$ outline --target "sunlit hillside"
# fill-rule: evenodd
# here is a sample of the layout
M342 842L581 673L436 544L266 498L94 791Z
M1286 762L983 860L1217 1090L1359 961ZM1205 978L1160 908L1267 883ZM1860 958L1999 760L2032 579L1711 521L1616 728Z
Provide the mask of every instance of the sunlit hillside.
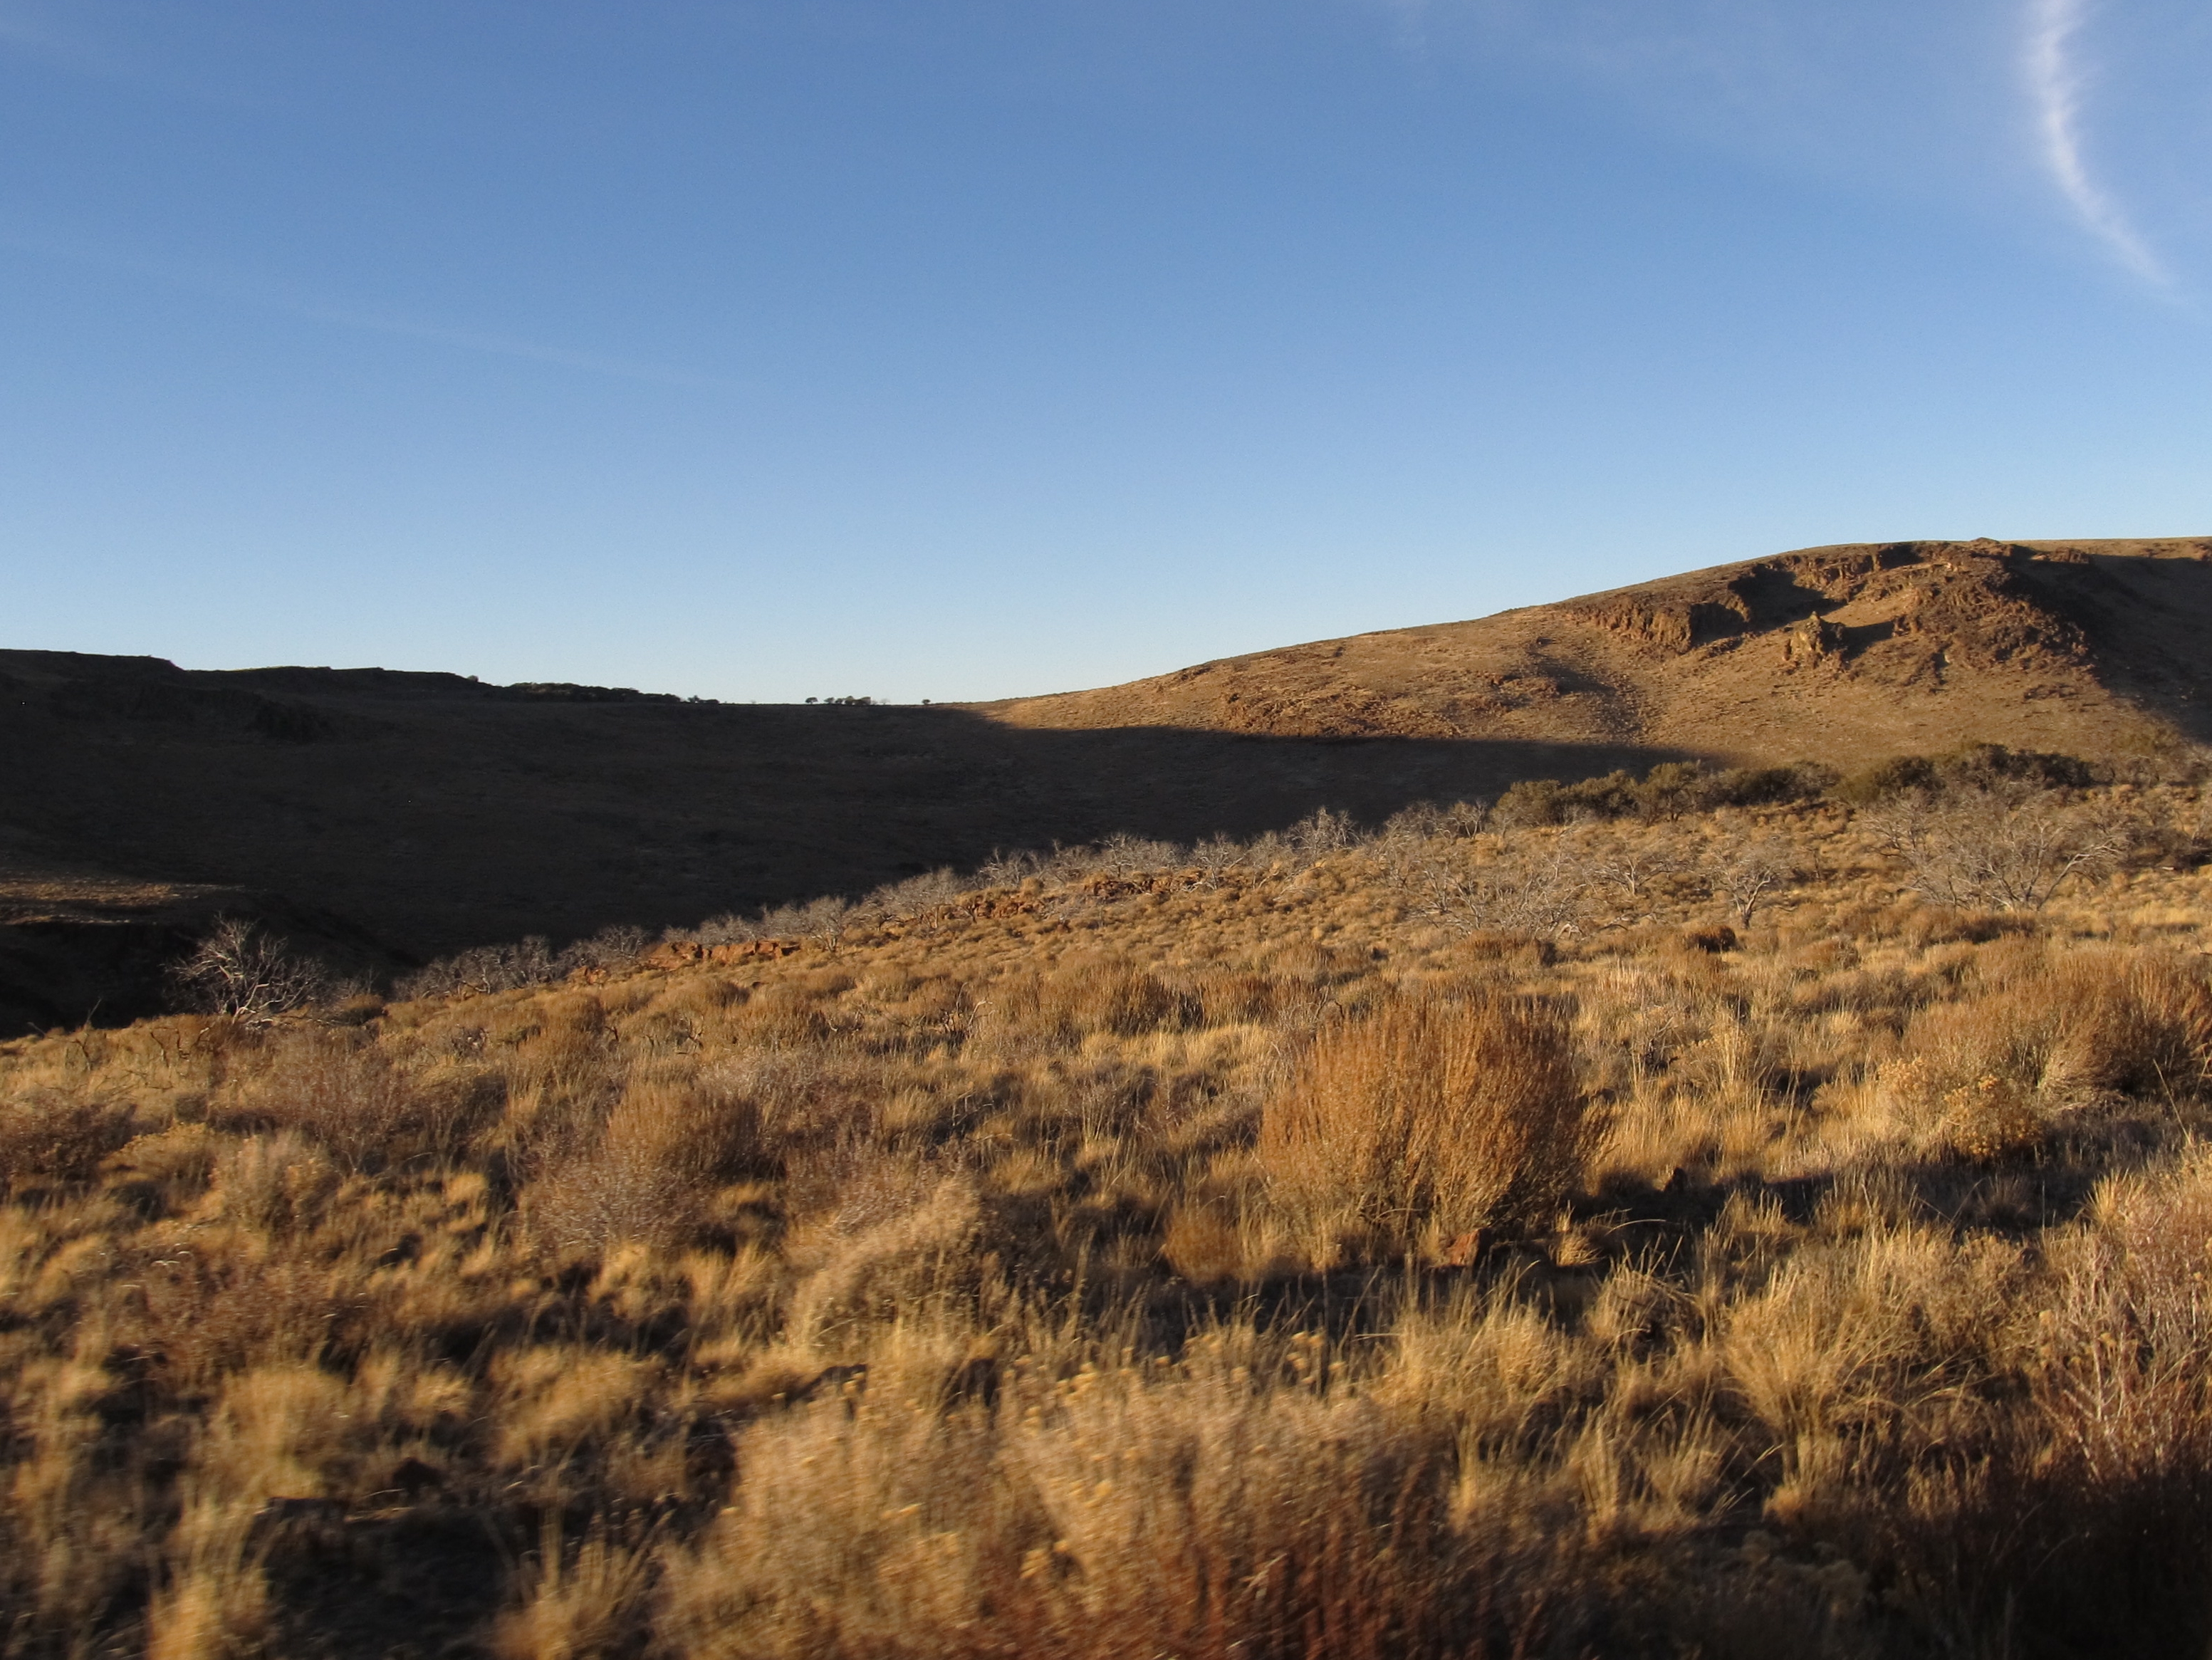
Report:
M2204 1651L2212 1530L2212 1165L2197 1139L2212 1118L2212 796L2183 766L2115 780L2060 758L1985 751L1844 778L1807 769L1714 775L1686 766L1356 824L1324 812L1284 837L1176 847L1131 837L561 958L532 941L446 961L388 994L337 984L251 931L211 939L183 977L206 1012L0 1044L0 1387L9 1436L0 1559L9 1656L986 1657L2175 1656Z

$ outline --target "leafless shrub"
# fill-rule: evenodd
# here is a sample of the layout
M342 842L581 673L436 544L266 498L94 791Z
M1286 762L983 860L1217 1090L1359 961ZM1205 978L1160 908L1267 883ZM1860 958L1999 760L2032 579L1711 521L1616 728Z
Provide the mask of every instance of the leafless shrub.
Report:
M652 945L652 938L644 929L627 924L615 924L566 947L556 960L559 974L565 975L580 969L602 970L626 967L639 957Z
M1124 832L1113 835L1098 847L1095 867L1107 874L1121 878L1176 867L1182 862L1182 848L1172 842L1146 838Z
M1018 849L1009 851L994 849L991 857L976 869L975 885L985 888L1018 888L1024 881L1039 872L1046 861L1034 850Z
M1672 847L1648 835L1605 844L1591 860L1587 866L1594 878L1616 888L1632 905L1642 903L1656 885L1682 871L1682 860Z
M1426 800L1416 802L1390 815L1376 839L1385 842L1400 840L1462 839L1480 834L1487 828L1492 806L1487 797L1459 800L1442 806Z
M975 885L947 866L874 889L855 909L858 915L883 920L916 916L955 902Z
M1352 847L1359 839L1358 829L1348 813L1323 806L1291 826L1286 836L1290 845L1298 856L1310 861Z
M831 895L820 897L803 903L782 906L763 915L761 931L764 937L795 937L821 945L834 942L853 918L854 906L842 896Z
M438 960L398 980L394 988L397 997L410 999L449 995L465 991L489 994L548 982L560 976L555 956L544 936L529 936L517 942L476 947Z
M1709 878L1714 891L1726 900L1738 927L1750 927L1760 908L1798 879L1799 873L1789 846L1776 837L1763 836L1738 842L1724 848Z
M1470 844L1431 841L1393 844L1386 849L1387 866L1397 881L1412 890L1418 908L1456 929L1541 937L1555 934L1577 920L1589 879L1585 868L1564 841L1554 839L1544 844L1510 842L1486 858Z
M1200 873L1204 885L1215 888L1230 872L1248 866L1251 853L1245 846L1225 836L1214 836L1196 843L1189 851L1189 863Z
M188 956L173 966L170 977L187 1006L229 1017L249 1027L270 1025L282 1016L330 999L338 986L325 964L293 949L287 940L245 919L227 917L219 919Z
M763 936L761 919L729 913L710 919L682 937L707 947L750 942Z
M1289 840L1280 832L1267 830L1251 839L1247 844L1247 866L1254 871L1264 873L1276 866L1291 862L1297 857Z
M1903 794L1861 815L1882 847L1904 862L1914 889L1941 904L2009 911L2039 911L2075 873L2110 864L2124 854L2131 836L2125 823L2112 810L2016 780L1996 780L1985 788L1954 791L1937 797L1921 791Z

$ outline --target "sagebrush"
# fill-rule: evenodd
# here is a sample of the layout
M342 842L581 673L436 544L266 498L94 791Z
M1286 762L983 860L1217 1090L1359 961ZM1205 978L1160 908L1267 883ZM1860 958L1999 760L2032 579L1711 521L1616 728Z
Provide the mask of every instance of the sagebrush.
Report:
M1937 903L1880 819L1910 778L1851 802L1810 794L1799 774L1707 799L1670 774L1612 814L1435 810L1370 835L1333 818L1274 840L1002 859L984 882L932 879L903 896L580 955L559 971L523 950L342 1012L202 1013L0 1045L0 1400L6 1403L0 1580L8 1654L941 1657L2068 1656L2201 1653L2212 1633L2212 1375L2204 1287L2212 1245L2212 1012L2197 789L2029 780L2112 845L2033 905ZM1541 882L1536 921L1456 902ZM1753 855L1771 866L1753 903L1733 875Z

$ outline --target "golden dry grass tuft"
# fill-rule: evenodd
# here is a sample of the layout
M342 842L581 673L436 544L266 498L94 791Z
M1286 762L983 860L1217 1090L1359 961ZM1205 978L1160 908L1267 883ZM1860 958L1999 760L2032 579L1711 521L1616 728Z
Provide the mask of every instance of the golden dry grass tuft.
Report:
M1549 1219L1580 1178L1591 1128L1565 1020L1544 1005L1480 988L1466 999L1425 995L1397 997L1322 1030L1290 1083L1267 1103L1258 1140L1259 1161L1291 1205L1323 1217L1338 1213L1373 1232L1387 1249L1407 1250L1500 1229L1524 1231Z

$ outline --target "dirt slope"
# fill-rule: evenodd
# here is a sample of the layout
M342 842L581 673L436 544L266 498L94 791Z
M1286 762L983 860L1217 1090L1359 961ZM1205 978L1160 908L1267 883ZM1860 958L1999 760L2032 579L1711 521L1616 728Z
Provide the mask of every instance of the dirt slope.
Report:
M1029 727L1166 727L1315 738L1396 737L1464 741L1532 740L1686 751L1729 763L1812 757L1845 766L1972 739L2092 755L2209 736L2207 630L2212 630L2212 538L2030 544L1926 542L1820 547L1463 623L1370 634L1208 663L1123 686L978 706L996 721Z

